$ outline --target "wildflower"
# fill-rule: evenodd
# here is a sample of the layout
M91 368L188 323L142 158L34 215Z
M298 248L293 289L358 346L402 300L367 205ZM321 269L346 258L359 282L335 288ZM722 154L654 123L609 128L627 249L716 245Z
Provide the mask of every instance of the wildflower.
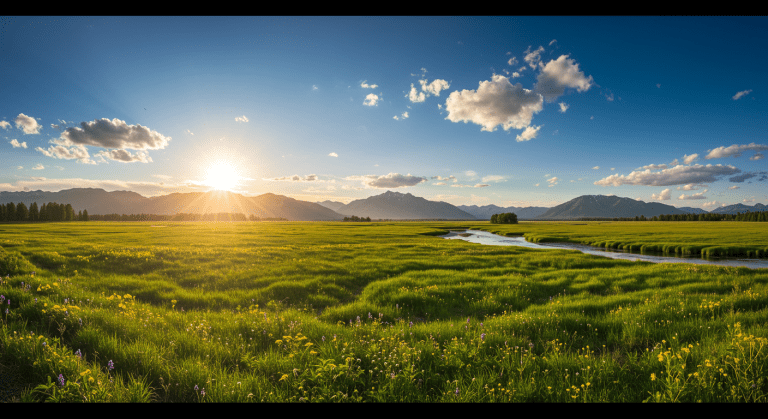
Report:
M47 342L43 342L42 346L45 347L47 346Z
M411 321L409 324L409 328L413 326L413 322Z
M369 311L368 316L368 318L371 319L372 317L371 313Z
M82 354L80 349L78 349L75 353L75 354L78 358L82 359Z
M195 392L199 391L199 389L198 385L194 385L196 386L194 388Z
M108 368L109 370L113 370L114 368L114 364L112 360L111 359L108 363Z
M65 380L62 374L59 374L58 379L59 385L63 387L65 384Z
M205 388L203 388L200 393L201 396L205 396L206 392L205 394Z
M455 391L455 395L458 396L459 396L460 392L459 388L457 387Z
M652 381L655 381L656 380L656 376L655 373L652 373L650 377Z
M325 342L325 338L326 340L325 336L322 336L322 341Z
M486 334L484 333L482 333L481 336L480 335L482 341L484 341L486 336Z

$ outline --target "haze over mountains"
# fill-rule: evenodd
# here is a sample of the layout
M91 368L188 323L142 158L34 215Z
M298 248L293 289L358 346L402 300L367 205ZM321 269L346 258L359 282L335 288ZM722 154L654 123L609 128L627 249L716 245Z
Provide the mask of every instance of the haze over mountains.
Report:
M260 218L283 218L293 221L326 221L341 220L346 216L369 217L374 220L382 219L395 220L433 219L452 220L488 220L492 214L513 212L522 220L571 220L586 217L606 218L643 216L648 217L665 214L707 213L703 210L685 207L679 208L655 202L648 203L629 198L598 195L584 195L551 208L541 207L500 207L495 205L477 206L456 206L443 202L431 201L414 195L388 191L382 194L344 204L340 202L326 201L319 203L308 202L270 193L254 196L244 196L236 193L219 191L172 194L147 198L134 192L124 191L108 192L102 189L78 188L52 192L37 191L21 192L0 192L0 204L24 202L28 207L33 201L39 204L51 202L71 204L76 211L85 209L91 214L147 214L170 215L181 213L242 213L248 216L252 214ZM737 204L715 209L711 213L722 214L735 214L740 212L768 210L768 206L759 203L753 206Z

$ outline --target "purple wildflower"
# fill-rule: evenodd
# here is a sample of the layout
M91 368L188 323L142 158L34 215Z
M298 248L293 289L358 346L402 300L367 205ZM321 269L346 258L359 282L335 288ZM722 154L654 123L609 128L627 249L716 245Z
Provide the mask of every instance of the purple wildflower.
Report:
M470 319L468 316L467 321L467 323L470 323Z
M455 395L458 396L459 396L460 392L459 388L457 387L455 391Z
M326 340L325 336L322 336L322 341L325 342L325 338Z
M199 389L198 385L195 385L194 389L196 392L200 390Z
M47 346L47 342L43 342L42 346L45 347Z
M82 359L82 354L80 349L78 349L75 353L75 355L81 359Z
M201 391L200 395L203 396L205 396L206 392L205 394L205 389L204 387Z
M111 359L108 363L108 368L109 370L113 370L114 368L114 364L112 360Z
M65 384L65 380L62 374L59 374L58 379L59 385L63 387Z
M371 319L372 317L372 315L369 311L368 316L368 318Z
M481 336L480 335L482 341L484 341L486 336L486 334L484 333L482 333Z
M411 321L409 324L409 328L413 326L413 322Z

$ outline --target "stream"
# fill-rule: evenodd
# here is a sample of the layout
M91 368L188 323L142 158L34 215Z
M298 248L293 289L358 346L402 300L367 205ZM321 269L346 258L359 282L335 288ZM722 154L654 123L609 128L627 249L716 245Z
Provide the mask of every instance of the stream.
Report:
M587 245L568 243L552 243L540 244L527 242L523 236L510 237L497 235L489 232L474 230L452 231L448 235L439 236L448 239L457 239L479 244L503 246L517 246L538 249L557 249L578 250L584 253L617 259L658 263L687 263L736 267L746 267L752 269L768 269L768 259L726 258L703 258L696 256L655 255L644 253L637 253L620 250L604 249Z

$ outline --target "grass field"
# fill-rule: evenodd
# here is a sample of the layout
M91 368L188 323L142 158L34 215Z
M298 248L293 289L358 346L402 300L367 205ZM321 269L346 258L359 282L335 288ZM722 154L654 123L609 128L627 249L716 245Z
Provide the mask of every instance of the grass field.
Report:
M450 229L474 228L541 241L552 240L616 246L658 246L705 254L712 248L764 256L768 246L766 223L704 222L623 222L489 224L485 223L314 223L310 222L242 223L76 223L0 224L0 320L0 399L61 401L278 402L310 401L447 402L521 401L525 402L766 401L768 364L768 270L621 261L569 251L481 245L436 237Z

